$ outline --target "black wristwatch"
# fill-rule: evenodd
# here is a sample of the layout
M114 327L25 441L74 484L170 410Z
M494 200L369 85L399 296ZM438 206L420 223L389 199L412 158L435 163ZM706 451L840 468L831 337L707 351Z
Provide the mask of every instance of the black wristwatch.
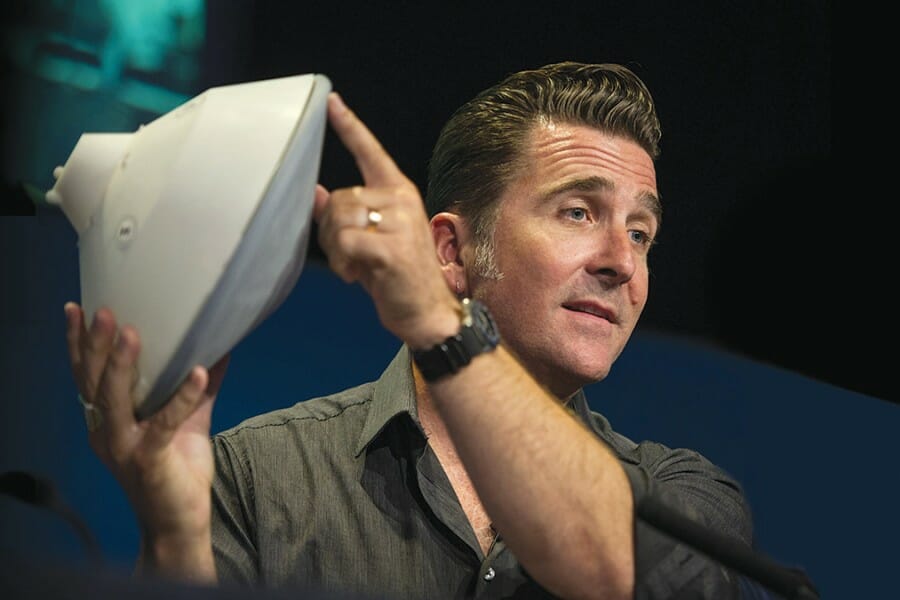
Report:
M442 342L428 349L413 351L413 359L426 381L432 382L446 375L455 373L470 363L475 356L494 350L501 340L495 323L486 306L479 301L466 298L462 300L461 328L457 334L449 337Z

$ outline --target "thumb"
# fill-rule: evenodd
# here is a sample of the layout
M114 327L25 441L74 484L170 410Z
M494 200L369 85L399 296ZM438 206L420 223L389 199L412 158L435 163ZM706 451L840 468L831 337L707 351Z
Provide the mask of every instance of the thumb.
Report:
M191 372L184 382L164 407L151 417L145 436L145 443L149 449L160 450L170 442L178 430L197 413L200 407L206 405L205 410L201 411L197 418L201 421L207 421L211 413L214 396L209 396L205 392L209 383L209 372L202 367L196 366Z

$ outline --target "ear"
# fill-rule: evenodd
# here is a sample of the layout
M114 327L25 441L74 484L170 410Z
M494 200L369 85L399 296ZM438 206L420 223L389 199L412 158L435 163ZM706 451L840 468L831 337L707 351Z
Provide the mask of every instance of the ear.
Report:
M464 218L457 214L448 212L441 212L432 217L430 223L438 259L448 286L454 294L461 297L466 295L468 286L466 271L462 250L468 238L467 225Z

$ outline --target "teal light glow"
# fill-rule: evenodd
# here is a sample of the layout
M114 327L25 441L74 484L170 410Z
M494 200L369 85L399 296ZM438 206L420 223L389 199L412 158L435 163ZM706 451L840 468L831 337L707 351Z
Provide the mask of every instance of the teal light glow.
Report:
M136 0L54 1L36 1L30 17L10 30L7 50L14 65L25 73L81 90L95 90L112 95L125 105L158 114L165 113L194 95L199 73L199 55L205 40L205 0Z
M14 22L4 24L3 51L10 69L4 88L13 91L4 95L6 122L3 133L3 201L0 205L0 214L21 214L21 204L43 205L41 192L52 186L53 167L63 163L83 131L130 132L192 98L200 92L201 58L206 40L206 0L30 0Z

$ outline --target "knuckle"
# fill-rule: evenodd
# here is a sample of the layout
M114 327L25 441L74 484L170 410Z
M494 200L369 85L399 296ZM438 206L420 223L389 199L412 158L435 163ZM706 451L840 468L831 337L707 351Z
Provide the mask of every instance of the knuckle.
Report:
M100 353L108 351L112 344L112 336L106 334L102 332L92 332L82 338L84 341L85 347L89 352Z
M176 417L176 411L182 407L182 405L187 404L182 394L177 394L171 401L165 410L159 411L153 418L153 424L155 428L166 431L175 429L178 425L178 420Z
M352 244L357 233L354 229L348 228L343 228L334 234L334 248L340 249L344 252L346 252L352 248Z
M124 349L118 349L110 354L108 362L115 370L128 369L129 371L133 363L133 358L130 352Z
M422 200L417 188L413 184L409 183L400 185L396 188L395 195L405 206L419 206L423 204Z
M83 348L89 352L99 352L103 349L100 346L100 340L94 335L89 333L89 334L81 338L81 342L83 346Z

